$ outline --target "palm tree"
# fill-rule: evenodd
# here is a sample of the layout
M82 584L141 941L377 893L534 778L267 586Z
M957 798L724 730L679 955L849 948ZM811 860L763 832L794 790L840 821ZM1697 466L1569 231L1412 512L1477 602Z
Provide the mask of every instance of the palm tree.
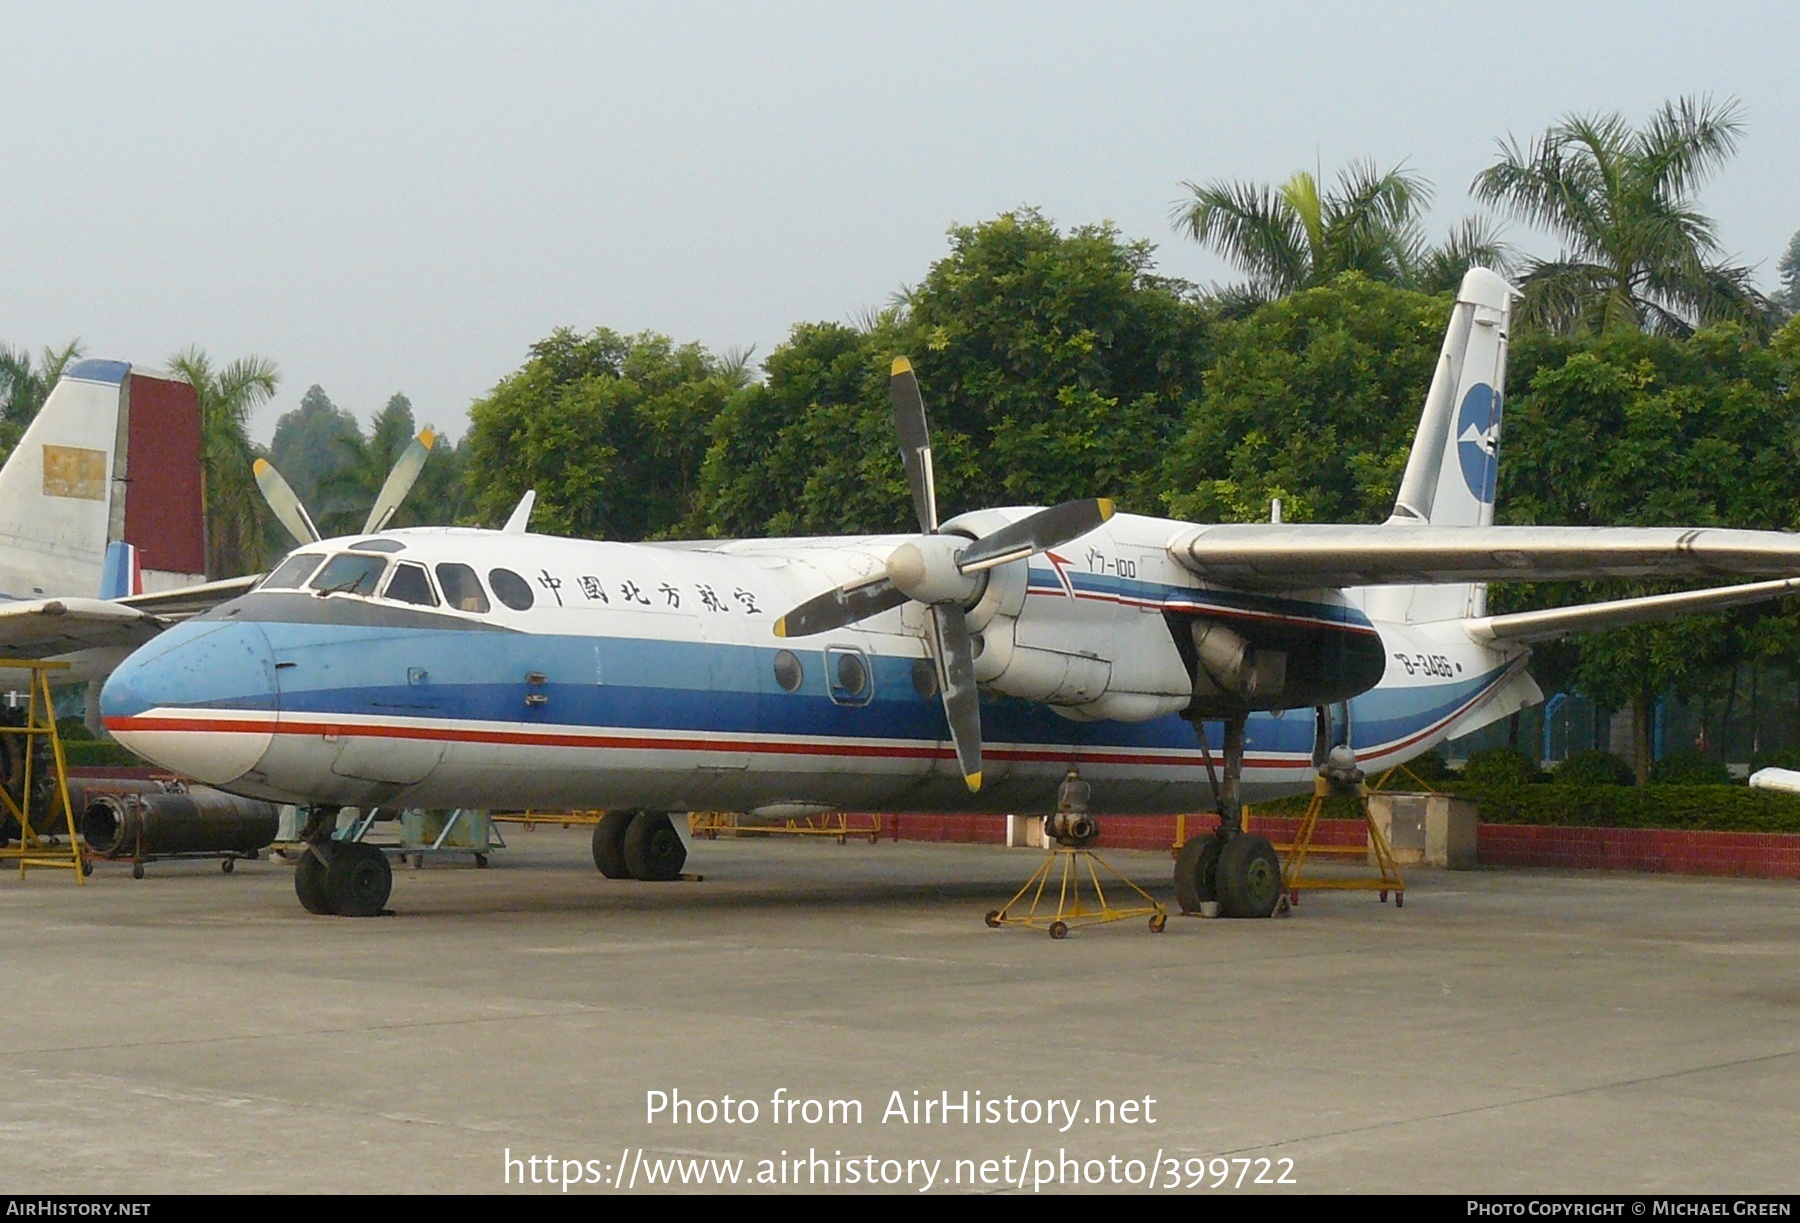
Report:
M1172 216L1176 229L1219 251L1251 277L1249 283L1226 291L1224 297L1246 303L1267 301L1353 271L1379 281L1437 290L1453 286L1469 266L1506 267L1507 250L1482 221L1466 221L1445 246L1431 249L1424 241L1419 218L1431 199L1430 185L1421 177L1398 166L1383 173L1367 162L1354 163L1339 172L1335 190L1323 191L1315 174L1300 171L1278 187L1216 180L1204 186L1184 182L1192 197L1176 204Z
M38 412L67 367L83 355L83 347L78 337L59 349L43 348L38 368L34 370L31 356L27 350L0 345L0 461L9 454Z
M1477 176L1471 188L1477 199L1503 207L1520 220L1551 231L1566 244L1558 258L1534 262L1525 273L1521 319L1566 335L1628 329L1682 335L1702 325L1730 318L1765 333L1774 319L1772 303L1751 285L1749 268L1723 263L1713 221L1696 210L1694 192L1734 153L1743 122L1740 104L1684 99L1663 104L1641 130L1633 130L1619 113L1567 117L1524 148L1511 138L1500 143L1500 161Z
M238 359L215 371L205 351L191 346L168 359L171 370L192 384L199 395L202 425L203 475L209 577L217 578L250 572L264 565L273 519L255 484L252 466L257 453L248 436L249 413L274 395L279 379L277 367L267 359L255 356Z

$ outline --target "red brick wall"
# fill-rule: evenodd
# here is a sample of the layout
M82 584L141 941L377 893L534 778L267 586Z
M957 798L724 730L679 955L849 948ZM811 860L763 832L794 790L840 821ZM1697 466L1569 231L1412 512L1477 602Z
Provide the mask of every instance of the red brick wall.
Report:
M1800 879L1800 835L1479 824L1476 855L1480 865L1625 870L1703 875ZM1002 844L1005 838L1005 819L997 816L904 815L883 817L883 835L891 839ZM1175 845L1176 817L1103 818L1097 848L1168 850ZM1360 820L1320 820L1315 843L1356 846L1365 842L1365 827ZM1298 830L1298 818L1251 816L1250 828L1277 843L1290 842ZM1218 822L1211 814L1187 817L1188 836L1212 831Z

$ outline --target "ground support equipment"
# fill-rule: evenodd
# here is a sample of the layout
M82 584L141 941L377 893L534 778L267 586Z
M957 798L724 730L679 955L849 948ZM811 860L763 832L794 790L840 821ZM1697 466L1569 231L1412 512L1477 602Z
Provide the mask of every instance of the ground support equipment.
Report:
M1386 838L1371 816L1367 800L1370 789L1359 781L1349 790L1336 787L1322 774L1316 779L1314 792L1292 844L1275 846L1283 861L1281 888L1285 905L1297 904L1302 890L1376 891L1384 904L1392 893L1396 907L1403 907L1405 884ZM1314 837L1327 799L1340 791L1352 794L1368 832L1368 846L1335 846L1314 844ZM1307 860L1314 855L1366 858L1371 851L1375 858L1377 875L1324 878L1304 875Z
M791 818L776 824L745 824L737 813L710 812L690 814L690 832L716 840L721 834L729 836L764 835L787 835L835 838L839 845L845 845L851 837L866 838L872 846L879 841L881 830L880 816L853 816L843 812Z
M0 847L0 861L17 860L21 879L29 867L69 868L80 885L93 870L77 837L75 817L69 795L66 760L56 721L48 673L67 669L70 664L40 660L0 660L0 669L28 670L30 674L26 721L23 726L0 725L0 733L22 740L23 761L20 800L16 801L4 787L0 787L0 802L19 825L19 845ZM36 749L41 741L48 741L53 782L48 801L60 805L67 831L66 841L60 845L49 844L32 826L31 813L35 788L42 780L41 773L34 777Z
M591 827L599 823L606 812L598 810L527 810L519 812L492 813L489 818L492 824L507 823L520 824L529 832L539 823L556 823L565 829L577 826Z
M1055 844L1045 860L1006 905L985 915L988 927L1019 926L1046 931L1053 939L1064 939L1072 929L1147 916L1149 929L1158 934L1166 927L1167 909L1158 901L1089 848L1099 835L1098 823L1087 813L1089 787L1072 768L1059 789L1057 811L1045 820L1045 832ZM1118 906L1108 901L1098 869L1105 871L1143 903ZM1050 912L1044 895L1054 873L1059 877L1055 910ZM1031 903L1022 915L1013 912L1029 892ZM1084 887L1091 887L1095 907L1089 907L1083 898Z

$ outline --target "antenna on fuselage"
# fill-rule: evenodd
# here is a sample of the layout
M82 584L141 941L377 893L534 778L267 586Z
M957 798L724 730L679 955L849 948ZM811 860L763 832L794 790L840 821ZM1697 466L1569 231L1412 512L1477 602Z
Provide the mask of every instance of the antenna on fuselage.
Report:
M526 534L530 516L535 504L536 497L535 488L526 491L502 528L502 533L513 534Z

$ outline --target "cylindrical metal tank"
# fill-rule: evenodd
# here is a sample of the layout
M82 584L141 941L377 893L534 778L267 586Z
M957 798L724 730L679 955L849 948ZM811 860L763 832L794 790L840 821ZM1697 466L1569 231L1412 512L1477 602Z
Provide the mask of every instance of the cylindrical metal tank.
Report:
M199 785L180 792L95 793L87 804L80 826L89 849L104 856L158 856L187 853L257 853L274 841L278 825L277 809L273 804L241 798Z

